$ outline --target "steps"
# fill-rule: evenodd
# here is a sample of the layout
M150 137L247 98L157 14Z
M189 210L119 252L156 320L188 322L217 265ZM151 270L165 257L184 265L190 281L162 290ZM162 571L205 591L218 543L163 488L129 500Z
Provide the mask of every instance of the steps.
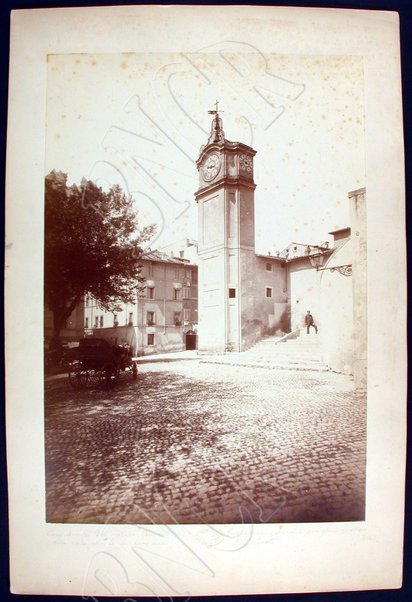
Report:
M327 366L323 363L322 358L320 342L320 335L311 332L308 336L305 329L300 330L300 336L294 339L287 339L280 342L278 337L267 337L256 343L253 347L246 351L242 352L234 352L212 357L202 360L204 363L213 363L243 366L301 370L328 371Z

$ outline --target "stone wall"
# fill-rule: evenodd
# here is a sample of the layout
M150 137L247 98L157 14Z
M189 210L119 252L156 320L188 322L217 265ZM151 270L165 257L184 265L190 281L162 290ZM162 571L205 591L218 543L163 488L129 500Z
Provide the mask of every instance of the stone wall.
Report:
M362 188L349 193L351 225L352 229L353 253L353 310L354 332L354 374L355 384L357 388L362 389L366 388L367 382L367 247L366 234L366 189Z
M287 271L283 262L269 257L255 256L254 259L253 281L254 301L254 313L253 318L260 328L259 336L274 334L279 331L288 326L288 320L284 323L284 316L288 309L287 286L286 275ZM266 289L271 289L271 297L267 296Z
M320 330L323 360L329 368L336 372L348 374L353 374L354 366L353 309L353 284L351 275L345 275L337 270L332 270L333 266L340 266L353 264L353 250L349 228L345 240L340 240L335 251L324 266L325 269L319 272L320 278L321 307L320 316Z
M313 268L308 257L303 257L287 264L288 266L288 292L291 308L291 324L292 330L299 328L303 328L305 324L304 319L309 309L321 331L322 328L322 316L320 294L319 286L320 282L320 273Z

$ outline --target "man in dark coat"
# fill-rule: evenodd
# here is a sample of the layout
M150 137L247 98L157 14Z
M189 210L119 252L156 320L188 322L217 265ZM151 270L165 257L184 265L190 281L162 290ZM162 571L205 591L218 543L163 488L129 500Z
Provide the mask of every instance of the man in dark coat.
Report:
M306 315L305 316L305 324L307 328L307 334L309 334L310 325L311 327L312 325L315 329L316 334L318 331L318 329L314 321L314 319L310 312L310 310L308 310Z

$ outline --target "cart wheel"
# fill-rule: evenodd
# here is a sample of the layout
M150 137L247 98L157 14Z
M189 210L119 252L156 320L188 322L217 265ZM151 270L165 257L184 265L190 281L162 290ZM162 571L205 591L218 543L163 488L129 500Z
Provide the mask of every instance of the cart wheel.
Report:
M132 374L133 380L137 380L138 375L138 371L136 362L133 362L132 367Z
M109 388L114 385L114 384L118 378L119 374L118 370L114 363L106 363L102 368L99 373L99 377L100 383L107 388Z
M70 366L69 373L69 382L72 387L77 389L81 389L86 387L88 383L89 377L89 372L79 363Z
M100 371L99 371L95 369L91 369L93 370L89 370L88 387L91 388L99 386L101 382L101 376Z

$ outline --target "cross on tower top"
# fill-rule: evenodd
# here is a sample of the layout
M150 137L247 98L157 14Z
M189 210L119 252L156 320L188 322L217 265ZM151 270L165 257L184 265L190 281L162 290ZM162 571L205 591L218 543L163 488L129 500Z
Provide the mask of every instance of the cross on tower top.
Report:
M219 116L219 112L224 112L219 109L219 102L217 99L215 102L215 110L209 110L208 113L214 115L211 126L211 133L208 140L208 144L220 142L224 142L224 133L222 127L223 126L221 117Z
M219 112L224 112L225 111L219 110L218 106L219 102L217 99L215 102L215 108L214 110L210 110L209 109L208 114L213 114L217 116L218 116Z

